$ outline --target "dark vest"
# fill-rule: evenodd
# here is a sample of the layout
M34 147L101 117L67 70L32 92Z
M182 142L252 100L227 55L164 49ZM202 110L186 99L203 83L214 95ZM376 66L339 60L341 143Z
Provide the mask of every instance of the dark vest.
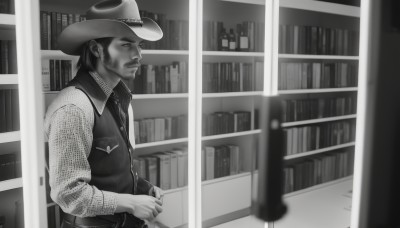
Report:
M94 113L93 142L88 160L91 170L91 180L89 184L95 186L99 189L119 193L127 193L134 194L136 191L135 183L137 183L137 173L133 171L132 161L133 157L133 150L129 142L128 133L128 116L127 111L129 103L122 104L111 97L108 100L101 115L97 110L93 102L97 98L101 98L101 89L91 75L83 71L79 71L76 77L70 82L69 86L74 86L84 92L88 97L92 104ZM124 111L118 114L118 105Z

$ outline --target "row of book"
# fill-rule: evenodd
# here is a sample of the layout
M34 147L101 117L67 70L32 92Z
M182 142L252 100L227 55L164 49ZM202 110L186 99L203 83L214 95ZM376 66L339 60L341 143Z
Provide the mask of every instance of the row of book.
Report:
M66 87L68 83L72 78L72 60L48 59L42 59L42 91L59 91Z
M348 176L353 174L354 152L353 148L343 150L339 150L339 151L313 157L290 165L284 168L284 192L287 193L299 190L319 184L325 183L331 181Z
M17 131L20 129L19 110L19 101L18 90L16 89L1 89L0 92L0 133L4 132Z
M178 116L171 116L165 117L151 118L139 119L134 121L135 141L136 144L152 142L172 139L183 138L187 137L188 131L188 121L186 115L180 115Z
M234 62L229 62L225 63L219 62L221 63L203 63L203 92L206 93L229 92L254 91L261 88L263 75L263 63L257 61L254 65L250 63Z
M163 38L158 41L154 42L145 42L143 48L147 49L170 50L188 50L189 25L187 20L173 20L167 19L166 15L161 13L157 13L144 10L139 10L141 17L145 17L153 19L160 27L163 30L164 34Z
M336 97L305 99L288 99L283 101L283 116L282 121L285 122L299 121L304 120L321 118L335 116L347 115L356 113L357 103L357 97L354 93L354 95L342 96Z
M232 28L229 33L226 38L220 36L225 33L225 28L223 22L219 21L204 21L203 26L203 49L206 51L225 51L221 44L222 40L220 39L227 39L226 41L228 43L230 38L235 44L235 48L232 49L237 51L260 52L264 52L264 34L265 28L264 23L260 22L250 21L245 21L236 25L236 29ZM233 51L230 49L227 44L227 50ZM232 38L228 37L232 35Z
M16 178L21 177L22 173L21 168L21 162L18 158L17 160L15 153L9 153L5 154L1 154L0 157L0 181L8 180Z
M203 118L202 131L203 136L222 134L238 132L243 131L247 131L251 129L251 122L252 116L250 111L235 111L233 112L216 112L209 114L203 114Z
M280 40L279 45L279 53L298 54L332 55L343 55L358 56L359 32L354 30L335 28L329 28L317 26L287 25L279 25L279 36Z
M186 186L188 182L188 153L187 148L177 148L169 151L158 152L138 157L134 159L134 166L139 176L145 179L164 190L172 189Z
M15 5L14 0L0 0L0 13L3 14L14 14L15 12Z
M17 64L16 41L14 40L0 40L0 74L16 74L18 70L17 69Z
M84 15L68 13L56 12L44 11L40 11L40 25L41 29L40 33L41 49L44 50L58 50L57 38L66 27L71 24L82 21L86 19Z
M335 62L337 63L301 62L280 62L279 68L278 89L284 90L295 89L336 88L357 86L358 82L358 65L355 63Z
M351 142L355 140L355 131L356 125L354 120L342 120L339 121L296 127L287 128L283 130L285 144L286 146L285 155L291 155L309 151L342 144Z
M188 90L188 69L187 62L174 62L169 65L141 65L136 74L135 79L127 82L128 87L136 94L145 94L168 93L186 93Z
M226 176L233 175L240 173L242 169L242 162L240 150L239 146L230 144L225 145L211 146L205 146L202 150L202 180L209 180L217 178Z

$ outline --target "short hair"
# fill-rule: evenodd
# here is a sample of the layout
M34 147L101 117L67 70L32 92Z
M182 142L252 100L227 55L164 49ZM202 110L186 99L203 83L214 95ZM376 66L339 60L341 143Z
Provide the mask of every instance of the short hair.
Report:
M77 69L81 69L89 71L93 71L95 69L97 57L90 51L90 47L89 45L90 41L86 41L83 45L82 44L80 57L77 63ZM95 41L101 45L102 45L104 51L107 58L109 57L108 48L113 38L111 37L105 37L107 38L102 38L94 39L94 41Z

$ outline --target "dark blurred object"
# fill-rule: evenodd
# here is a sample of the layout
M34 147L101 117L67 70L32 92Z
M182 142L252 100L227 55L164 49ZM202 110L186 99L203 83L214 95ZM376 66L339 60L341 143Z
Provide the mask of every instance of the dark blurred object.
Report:
M24 228L24 211L23 200L21 199L22 200L17 200L15 203L15 228Z
M5 217L4 216L0 216L0 228L4 228L5 222Z
M271 97L262 97L262 107L260 115L261 129L262 131L260 137L258 155L258 186L254 186L257 188L257 197L252 200L252 213L257 217L268 222L275 221L281 218L286 213L287 208L283 201L283 153L284 149L283 132L281 125L282 111L283 104L279 96L275 96Z
M329 2L334 3L347 5L356 6L360 6L360 0L317 0L320 1Z

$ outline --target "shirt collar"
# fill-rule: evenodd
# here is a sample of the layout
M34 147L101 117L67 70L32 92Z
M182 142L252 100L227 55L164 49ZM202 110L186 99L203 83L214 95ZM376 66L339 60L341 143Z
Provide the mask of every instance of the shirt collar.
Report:
M115 93L119 98L122 104L129 104L132 98L132 96L131 92L124 82L122 80L116 85L114 89L111 88L100 76L97 72L93 71L89 72L89 73L96 83L96 87L100 90L102 94L101 96L97 96L96 99L92 96L89 96L97 111L100 115L102 114L106 105L106 104L112 93Z

